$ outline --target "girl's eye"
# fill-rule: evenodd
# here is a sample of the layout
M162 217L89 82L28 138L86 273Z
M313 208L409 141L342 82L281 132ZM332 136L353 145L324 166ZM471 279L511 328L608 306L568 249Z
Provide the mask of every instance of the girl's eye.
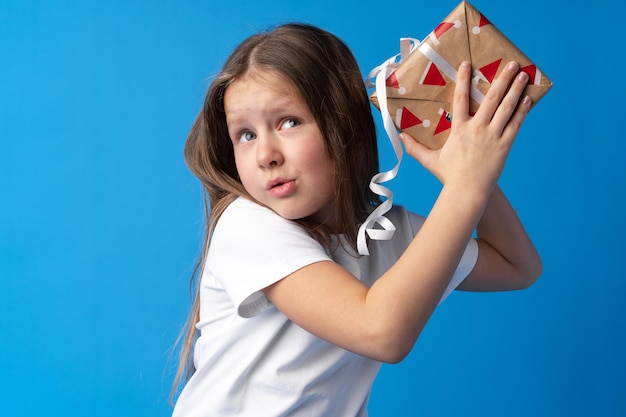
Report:
M284 128L292 128L301 125L301 123L298 119L290 118L283 121L282 126Z
M256 135L253 133L249 131L247 131L240 134L239 139L240 142L248 142L252 140L256 139Z

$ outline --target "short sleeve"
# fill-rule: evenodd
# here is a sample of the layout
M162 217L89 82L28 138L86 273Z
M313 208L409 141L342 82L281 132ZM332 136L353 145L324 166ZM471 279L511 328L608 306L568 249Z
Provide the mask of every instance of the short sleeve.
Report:
M263 294L262 290L305 266L317 262L331 259L320 243L313 238L297 223L284 219L269 209L240 197L226 209L220 218L213 232L205 268L223 288L232 301L240 316L246 318L255 316L272 305Z

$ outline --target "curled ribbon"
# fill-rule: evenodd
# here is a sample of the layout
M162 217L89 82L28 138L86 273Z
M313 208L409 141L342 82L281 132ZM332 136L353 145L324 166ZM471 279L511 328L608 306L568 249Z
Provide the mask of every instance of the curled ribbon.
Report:
M384 197L384 201L371 212L359 229L357 237L357 248L360 255L369 255L366 235L375 240L391 240L396 229L392 222L384 216L392 208L393 198L393 192L380 184L395 178L398 172L403 154L403 150L399 139L398 132L388 110L387 101L386 80L398 66L412 51L421 42L412 38L400 38L400 54L393 56L370 72L366 80L366 88L375 86L385 130L393 147L397 160L396 164L390 171L380 172L372 177L369 187L376 194ZM371 79L375 79L375 83L372 83Z

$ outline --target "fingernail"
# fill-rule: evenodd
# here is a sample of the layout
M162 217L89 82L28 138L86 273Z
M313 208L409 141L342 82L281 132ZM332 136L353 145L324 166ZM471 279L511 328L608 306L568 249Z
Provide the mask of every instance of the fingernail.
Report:
M526 72L522 72L518 75L518 79L521 81L525 81L528 80L528 74Z
M514 72L516 72L517 71L519 67L517 63L518 62L510 62L508 65L508 67L509 71Z
M461 68L462 70L466 70L469 69L470 64L468 63L470 62L464 61L461 64Z
M531 103L531 100L529 96L525 96L523 99L523 104L528 105L532 104Z

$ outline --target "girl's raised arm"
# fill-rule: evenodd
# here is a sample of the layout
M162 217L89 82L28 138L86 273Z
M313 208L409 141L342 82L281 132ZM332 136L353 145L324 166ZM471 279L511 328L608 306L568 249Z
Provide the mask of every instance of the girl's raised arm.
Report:
M465 62L459 70L455 95L452 132L442 150L429 150L407 137L403 138L407 152L418 160L443 183L442 190L423 226L400 259L369 288L336 263L328 262L314 263L295 272L264 290L270 301L293 321L312 333L332 343L359 354L387 362L399 362L409 353L440 299L475 229L478 233L480 250L478 263L466 289L487 289L496 282L495 276L503 272L508 280L526 284L535 278L520 275L537 275L538 268L517 264L534 263L538 259L523 229L496 185L515 137L530 107L530 99L519 100L528 78L518 74L519 67L513 63L496 80L475 116L469 117L469 90L470 66ZM515 235L513 244L505 240L507 232ZM519 259L516 254L519 250L523 255Z

